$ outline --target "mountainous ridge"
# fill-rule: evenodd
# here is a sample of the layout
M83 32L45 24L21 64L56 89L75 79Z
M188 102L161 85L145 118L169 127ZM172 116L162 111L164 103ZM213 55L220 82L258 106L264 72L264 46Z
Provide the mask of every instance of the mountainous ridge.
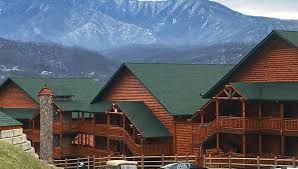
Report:
M100 81L106 80L119 63L109 59L96 52L76 47L65 47L58 44L51 43L21 42L0 38L0 81L9 76L31 76L54 77L85 77L97 79Z
M70 46L79 46L99 51L103 49L110 49L115 47L139 44L144 45L161 44L169 46L179 46L192 45L207 46L226 43L254 43L260 40L273 29L277 29L298 30L298 21L249 16L236 12L222 5L212 1L206 0L178 0L156 1L120 0L52 0L17 0L13 1L7 0L0 0L0 24L7 27L0 29L0 36L11 39L26 41L49 41L59 43Z

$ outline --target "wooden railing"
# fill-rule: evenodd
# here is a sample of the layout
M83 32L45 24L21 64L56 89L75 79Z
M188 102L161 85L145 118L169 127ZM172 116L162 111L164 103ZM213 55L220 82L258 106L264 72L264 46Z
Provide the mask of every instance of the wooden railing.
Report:
M239 129L243 128L243 118L241 117L236 117L224 116L220 116L219 119L219 127L222 128L228 128Z
M74 121L70 122L63 122L62 125L58 122L54 122L53 125L53 131L56 132L74 132L79 130L79 122L77 121Z
M264 117L262 119L261 117L260 124L260 128L263 129L271 129L269 130L279 129L277 130L281 129L281 120L280 118Z
M259 128L259 119L254 117L248 117L246 120L246 127L245 125L246 129L255 129Z
M276 168L277 166L282 167L291 167L295 168L298 164L298 160L294 158L290 157L277 157L279 156L271 157L265 157L253 156L244 158L236 154L236 155L232 154L232 155L223 156L219 157L213 157L209 156L209 157L204 156L203 159L203 166L209 168L223 168L221 169L228 168L257 168L259 169L264 167L267 168L272 167Z
M293 119L287 118L285 119L284 120L283 125L283 129L286 131L297 131L298 129L298 119Z
M89 156L82 158L65 159L49 161L52 163L56 166L58 167L62 167L66 169L78 169L79 165L82 161L88 169L94 168L98 169L99 168L103 168L103 169L107 167L106 165L107 161L112 160L121 160L134 161L138 163L138 168L144 169L155 168L160 168L165 165L172 163L179 162L186 162L195 163L198 161L198 157L194 155L180 156L177 155L173 156L160 155L158 156L147 156L142 155L138 156L129 156L131 157L121 156L113 157L109 156L101 157Z
M108 126L104 124L96 124L95 127L94 132L97 133L104 133L108 132Z
M126 143L129 148L130 146L130 148L134 153L138 155L141 154L142 154L142 149L141 145L135 143L134 141L128 133L123 129L122 130L122 134L123 138Z
M211 133L214 133L217 128L216 129L217 125L216 127L216 121L214 121L216 120L212 121L208 123L201 126L200 127L198 132L193 133L193 143L197 144L201 144L206 138L211 137L209 136L213 134Z

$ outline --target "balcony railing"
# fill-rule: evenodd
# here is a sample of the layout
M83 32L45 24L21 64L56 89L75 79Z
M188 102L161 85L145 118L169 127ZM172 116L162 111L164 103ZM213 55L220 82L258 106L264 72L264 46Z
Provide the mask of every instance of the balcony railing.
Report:
M56 132L75 132L79 130L79 122L77 121L74 121L70 122L63 122L62 124L58 122L54 122L53 125L53 131Z
M281 120L280 118L276 118L264 117L266 118L262 118L260 121L260 128L263 129L277 130L281 129Z
M287 118L286 120L285 118L283 125L283 129L286 131L297 131L298 129L298 119L291 119Z
M248 129L257 129L272 130L276 130L281 131L279 130L288 131L297 131L298 133L298 119L290 118L284 118L284 119L273 117L263 117L260 119L253 117L247 117L245 120L245 128ZM243 118L241 117L219 116L219 128L238 129L243 129Z

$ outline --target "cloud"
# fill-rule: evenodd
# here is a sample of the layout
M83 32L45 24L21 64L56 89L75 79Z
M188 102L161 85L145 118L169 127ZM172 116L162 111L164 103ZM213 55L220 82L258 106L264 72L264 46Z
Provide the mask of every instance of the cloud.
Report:
M287 19L298 19L298 0L214 0L212 1L218 2L236 11L240 12L244 14L258 16L262 16L278 18Z

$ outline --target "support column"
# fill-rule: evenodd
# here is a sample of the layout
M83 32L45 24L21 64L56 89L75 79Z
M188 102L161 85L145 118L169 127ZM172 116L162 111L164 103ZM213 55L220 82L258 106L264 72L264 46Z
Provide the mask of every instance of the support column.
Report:
M59 128L60 132L63 132L63 115L61 111L59 111L59 125L60 123Z
M261 124L262 114L262 104L260 100L258 108L258 128L261 128Z
M204 122L204 116L202 110L201 112L201 124L205 123Z
M285 136L283 135L281 135L281 155L284 156L285 154Z
M122 114L122 122L123 128L125 131L125 116L126 115Z
M259 156L263 155L262 154L262 136L260 133L258 137L259 137L258 145L259 144L258 148L259 150Z
M53 158L53 114L54 110L53 105L53 98L54 94L50 89L45 86L44 86L39 93L40 105L40 159L46 161L51 161Z
M246 129L246 107L245 100L241 99L242 105L242 121L243 119L242 123L244 124L242 124L244 132Z
M243 157L246 157L246 136L244 133L242 136L242 149Z
M218 154L219 152L220 146L220 142L219 138L220 140L219 133L217 131L216 138L216 144Z
M219 101L220 100L216 99L216 121L217 129L219 129Z
M284 117L284 104L282 103L280 103L280 114L281 126L281 130L280 132L281 136L281 140L280 144L281 143L280 145L281 149L280 147L281 153L280 151L281 155L284 155L285 153L285 145L284 143L285 137L283 133Z
M107 138L107 150L109 156L110 154L110 140L108 136Z

